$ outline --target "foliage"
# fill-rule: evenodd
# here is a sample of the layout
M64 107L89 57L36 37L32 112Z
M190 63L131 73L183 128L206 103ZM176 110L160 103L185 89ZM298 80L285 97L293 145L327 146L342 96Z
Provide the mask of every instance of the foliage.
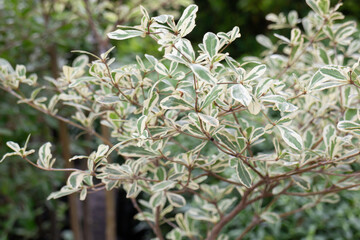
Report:
M328 0L306 0L312 10L301 22L295 10L287 14L268 14L271 29L290 29L289 37L276 34L277 43L262 35L256 38L266 49L260 58L247 56L241 64L225 53L226 47L241 36L238 26L227 32L205 34L197 52L186 37L195 28L197 5L189 5L176 23L172 15L150 17L145 8L141 7L142 17L140 26L122 27L107 34L110 39L121 40L137 37L149 37L155 40L165 54L160 60L150 55L136 58L137 64L119 66L110 55L112 48L98 56L85 51L76 51L85 54L76 58L71 66L64 66L61 76L56 79L47 78L49 84L38 86L36 78L28 75L24 66L18 65L14 69L3 59L1 63L1 88L18 98L20 102L96 136L104 142L91 155L75 156L68 161L87 161L88 170L52 168L53 160L49 142L41 146L35 164L25 146L12 142L7 143L13 151L4 156L18 155L34 166L47 171L71 171L67 182L60 191L50 194L49 200L78 192L82 201L89 192L104 188L108 190L123 187L139 212L137 218L148 223L158 239L178 239L230 239L235 233L226 227L235 226L236 239L241 239L256 226L262 223L278 225L282 218L316 206L320 203L335 203L340 199L336 193L342 190L357 190L360 185L358 175L360 121L359 100L359 54L360 44L355 21L341 21L344 17L338 10L340 3L331 8ZM95 131L98 122L111 129L112 143ZM302 199L300 205L280 208L282 199L291 197ZM107 159L115 151L126 159L124 164L108 163ZM61 104L74 108L72 118L62 118ZM267 152L254 153L254 148L264 143L272 146ZM239 216L246 216L248 225L240 226L231 221ZM29 97L23 97L20 88L36 87ZM55 90L49 99L40 94L44 87L49 91ZM165 232L167 224L172 229ZM88 55L94 59L90 63Z
M124 2L83 0L70 1L64 0L8 0L4 1L0 0L0 16L3 21L0 25L0 58L8 59L12 63L22 64L26 65L27 71L36 72L40 77L51 74L54 78L58 73L58 65L63 64L74 58L74 54L69 52L73 49L84 48L96 52L103 46L110 45L105 33L115 29L116 24L123 23L130 24L141 15L138 5L138 1L128 1ZM46 202L46 195L59 187L64 178L64 174L56 174L51 177L52 181L48 181L50 173L42 173L31 167L27 168L17 166L20 161L14 161L0 169L0 174L3 180L0 189L1 204L0 209L0 227L1 237L5 239L19 238L26 239L49 238L56 239L71 220L65 219L65 200ZM22 105L13 104L14 98L0 94L1 107L0 128L0 156L4 155L7 150L6 142L10 140L19 141L26 138L30 131L32 135L32 146L37 145L45 141L57 142L60 131L58 122L46 117L38 116L37 111ZM150 12L169 11L178 16L180 7L191 3L191 1L159 1L142 1L145 6L149 8ZM78 153L86 151L82 146L87 145L91 147L96 144L78 137L76 144L72 144L71 150ZM64 152L64 147L59 144L54 155L60 160L64 157L59 154ZM127 46L126 50L130 52L139 51L132 46ZM71 129L71 135L76 136L79 132L75 129ZM61 167L64 162L58 160L55 167ZM23 89L25 95L30 94L32 89ZM70 116L64 111L64 116ZM160 4L163 9L158 10ZM52 237L48 236L51 231ZM99 35L99 39L94 38Z

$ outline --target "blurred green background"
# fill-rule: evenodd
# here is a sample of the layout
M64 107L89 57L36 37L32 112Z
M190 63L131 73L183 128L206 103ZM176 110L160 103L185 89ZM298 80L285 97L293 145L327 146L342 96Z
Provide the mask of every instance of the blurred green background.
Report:
M77 56L70 50L79 49L97 53L113 44L117 46L116 51L113 55L122 64L133 62L136 55L150 54L160 57L156 44L150 39L130 39L122 42L108 41L104 34L104 30L117 24L138 24L140 20L138 8L139 3L151 9L152 15L167 12L173 13L181 11L190 1L165 1L115 0L111 1L81 0L68 1L64 0L0 0L0 58L5 58L13 64L25 64L29 71L37 73L41 82L42 76L49 75L55 77L61 65L69 63ZM48 194L61 186L65 176L60 173L56 174L39 171L16 158L12 158L0 165L0 240L11 239L72 239L71 228L69 221L69 209L66 199L46 201ZM235 58L239 58L250 55L259 55L263 49L255 40L256 34L264 34L271 37L272 32L267 29L266 14L283 12L287 13L291 10L297 10L300 17L305 16L309 10L304 0L195 0L199 8L196 29L188 37L194 43L200 43L204 34L209 31L216 33L222 31L229 31L235 26L240 26L242 37L226 50ZM283 220L280 225L272 226L263 223L250 233L247 239L360 239L360 194L355 192L343 192L341 201L335 206L328 204L321 205ZM15 104L15 99L0 90L0 157L7 151L6 142L10 140L23 143L29 133L32 133L31 144L35 148L47 141L59 143L59 131L58 122L22 105ZM124 198L122 193L117 192L117 233L118 239L149 239L148 232L131 220L134 212ZM86 137L76 138L78 131L70 127L70 137L77 140L71 147L71 153L80 153L92 148L95 143ZM341 11L349 18L359 21L360 15L360 7L359 0L345 0ZM235 225L244 224L248 221L245 212L230 224L227 230L236 237L239 233ZM281 198L280 204L284 209L301 203L301 199L293 199ZM89 24L89 13L95 21L95 28ZM82 216L81 226L86 230L86 217ZM56 151L58 159L62 159L61 146ZM97 42L95 32L103 37ZM339 1L331 1L333 6ZM86 209L81 214L86 215ZM87 10L85 2L89 4Z

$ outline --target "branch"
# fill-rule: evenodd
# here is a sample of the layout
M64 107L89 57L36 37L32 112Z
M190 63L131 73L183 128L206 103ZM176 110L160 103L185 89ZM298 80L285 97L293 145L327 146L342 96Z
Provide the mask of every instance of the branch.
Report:
M155 228L156 232L155 232L157 237L161 240L164 240L160 227L160 207L158 207L160 206L156 207L155 220Z
M69 125L71 125L77 128L85 131L92 135L96 136L97 138L101 139L102 142L112 147L113 145L109 140L103 137L93 129L87 128L68 119L58 115L52 113L38 106L32 102L26 101L24 103L41 112L45 114L55 118L68 124ZM25 99L10 88L6 87L0 85L0 89L2 89L7 92L19 99L21 100Z
M349 189L360 186L360 183L356 184L354 184L349 186L343 187L333 187L336 185L334 185L331 187L321 191L313 192L287 192L283 193L286 195L297 196L305 197L303 196L308 196L321 195L330 193L339 192L343 190Z

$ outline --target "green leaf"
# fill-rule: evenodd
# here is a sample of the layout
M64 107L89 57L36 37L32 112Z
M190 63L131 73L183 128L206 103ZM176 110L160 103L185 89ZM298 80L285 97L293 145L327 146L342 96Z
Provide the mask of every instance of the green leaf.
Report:
M186 205L186 201L184 197L178 194L173 193L169 192L167 192L166 195L168 200L172 206L177 207L182 207Z
M219 40L217 36L213 33L209 32L205 34L203 40L204 49L205 49L207 56L208 54L209 59L211 59L218 53L219 47Z
M186 110L193 109L193 106L189 103L179 96L169 96L165 98L160 102L160 106L164 109L181 109Z
M118 40L122 40L131 38L136 37L142 36L145 34L141 31L137 30L128 30L118 29L118 30L108 33L107 36L111 39Z
M199 79L208 83L213 83L217 82L216 78L214 78L208 69L203 66L199 64L191 64L190 67L193 72L194 72L195 76L199 78Z
M177 28L180 33L180 36L183 37L185 36L192 31L195 26L196 13L198 10L198 6L197 6L193 4L191 5L189 5L184 11L182 15L177 24Z
M277 125L277 127L279 130L284 141L292 148L296 150L301 151L303 148L303 142L301 136L293 130L287 127L279 125Z
M237 101L241 103L242 105L247 106L249 105L252 100L252 98L247 89L241 84L236 84L230 88L232 98Z

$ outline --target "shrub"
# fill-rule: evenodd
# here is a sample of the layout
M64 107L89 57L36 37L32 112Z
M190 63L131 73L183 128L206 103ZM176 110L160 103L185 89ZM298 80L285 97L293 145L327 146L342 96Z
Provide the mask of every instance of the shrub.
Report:
M111 49L99 56L85 51L69 66L64 66L61 77L54 79L47 78L49 84L36 88L29 98L21 93L22 85L39 86L34 76L27 77L25 67L20 65L13 69L5 60L1 61L1 88L18 98L20 103L24 103L46 114L61 120L97 137L102 143L90 156L75 156L68 160L87 161L88 170L53 168L54 160L51 153L51 143L46 143L39 148L37 162L30 159L35 150L27 150L27 140L23 147L13 142L6 143L13 151L1 158L17 155L38 168L49 171L67 171L71 173L65 186L50 195L49 200L77 192L83 200L88 192L123 187L139 213L136 218L147 223L158 239L217 239L242 238L257 225L263 222L275 225L282 218L315 206L320 203L336 203L339 197L336 193L342 190L357 190L360 185L358 175L360 121L359 100L359 55L360 43L355 21L337 22L345 17L338 11L340 3L331 8L328 0L306 0L312 11L301 20L294 10L287 15L267 15L273 29L290 29L290 38L275 33L276 43L262 34L256 38L266 49L261 58L247 57L240 63L225 52L226 48L241 35L239 28L235 26L230 32L206 33L197 53L185 37L195 28L197 5L188 6L176 23L171 15L162 15L151 18L145 9L141 8L142 14L141 25L133 27L120 26L118 30L107 34L110 39L121 40L136 37L149 37L155 40L165 54L161 60L149 55L136 58L137 64L121 66L110 57ZM287 197L302 198L302 205L291 209L277 207L280 200ZM231 221L246 210L248 226L228 225ZM97 132L98 123L111 129L111 142ZM110 163L106 160L114 151L126 160L123 164ZM73 117L68 119L61 116L63 105L73 107ZM39 95L44 88L51 93L49 98ZM90 64L87 54L93 58Z

